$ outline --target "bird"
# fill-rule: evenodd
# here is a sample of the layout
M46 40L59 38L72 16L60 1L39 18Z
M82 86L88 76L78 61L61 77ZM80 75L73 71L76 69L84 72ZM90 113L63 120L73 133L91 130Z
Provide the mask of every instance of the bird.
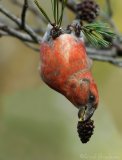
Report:
M63 33L58 36L52 39L51 32L52 27L48 27L48 29L44 36L42 41L40 45L40 74L42 78L42 79L49 87L63 95L79 110L78 114L80 118L84 121L86 121L92 117L95 111L98 106L99 100L99 96L97 86L92 74L91 70L92 66L92 61L88 56L86 52L86 48L84 43L81 37L78 37L74 34Z

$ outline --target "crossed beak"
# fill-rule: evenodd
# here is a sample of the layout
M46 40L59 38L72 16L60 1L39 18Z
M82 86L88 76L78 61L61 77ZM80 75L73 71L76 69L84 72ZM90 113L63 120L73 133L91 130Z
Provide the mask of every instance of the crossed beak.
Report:
M96 109L96 107L91 105L92 104L88 104L84 107L79 108L78 116L82 121L86 121L90 119L93 115Z

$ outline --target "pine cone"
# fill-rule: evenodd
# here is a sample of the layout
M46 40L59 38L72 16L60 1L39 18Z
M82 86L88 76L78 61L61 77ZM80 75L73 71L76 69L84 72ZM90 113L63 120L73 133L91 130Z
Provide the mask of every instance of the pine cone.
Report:
M81 19L82 20L86 21L90 23L94 21L99 14L99 10L100 10L98 3L97 5L96 2L92 0L83 0L81 3L77 4L77 10L76 8L77 12L77 18Z
M79 136L82 143L87 143L90 139L93 133L94 129L94 121L90 119L87 121L78 121L77 127L77 131Z

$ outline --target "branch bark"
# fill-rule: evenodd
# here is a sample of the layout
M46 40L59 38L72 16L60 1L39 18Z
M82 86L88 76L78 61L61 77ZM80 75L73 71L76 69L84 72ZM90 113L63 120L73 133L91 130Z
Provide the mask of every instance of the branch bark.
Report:
M21 28L24 29L25 27L25 25L26 21L25 23L27 8L28 10L28 0L24 0L24 4L22 10L21 17L22 25L21 23Z
M9 27L4 24L0 23L0 31L4 31L2 32L1 32L0 36L7 36L7 35L20 39L21 41L25 41L33 43L36 43L31 37L30 35L20 32L13 28Z
M16 16L12 14L6 9L1 5L0 6L0 12L4 14L2 15L5 15L7 17L17 25L18 25L18 26L21 30L21 19L16 17ZM40 37L33 31L31 27L26 24L25 25L23 30L27 33L29 34L27 35L30 35L35 42L40 43L42 39L40 38L42 37Z

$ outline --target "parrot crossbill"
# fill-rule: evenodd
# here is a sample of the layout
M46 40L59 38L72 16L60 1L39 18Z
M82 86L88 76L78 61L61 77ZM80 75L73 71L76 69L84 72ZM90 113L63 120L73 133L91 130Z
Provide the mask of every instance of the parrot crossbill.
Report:
M85 46L81 38L78 37L73 34L70 34L64 33L58 36L57 38L53 39L50 34L51 30L52 29L48 29L48 30L44 36L42 43L41 41L40 54L41 63L40 70L40 74L44 82L50 87L65 96L73 105L79 109L79 114L81 118L81 114L84 121L90 119L98 105L99 98L98 97L98 92L97 87L92 75L91 71L92 61L87 57Z

